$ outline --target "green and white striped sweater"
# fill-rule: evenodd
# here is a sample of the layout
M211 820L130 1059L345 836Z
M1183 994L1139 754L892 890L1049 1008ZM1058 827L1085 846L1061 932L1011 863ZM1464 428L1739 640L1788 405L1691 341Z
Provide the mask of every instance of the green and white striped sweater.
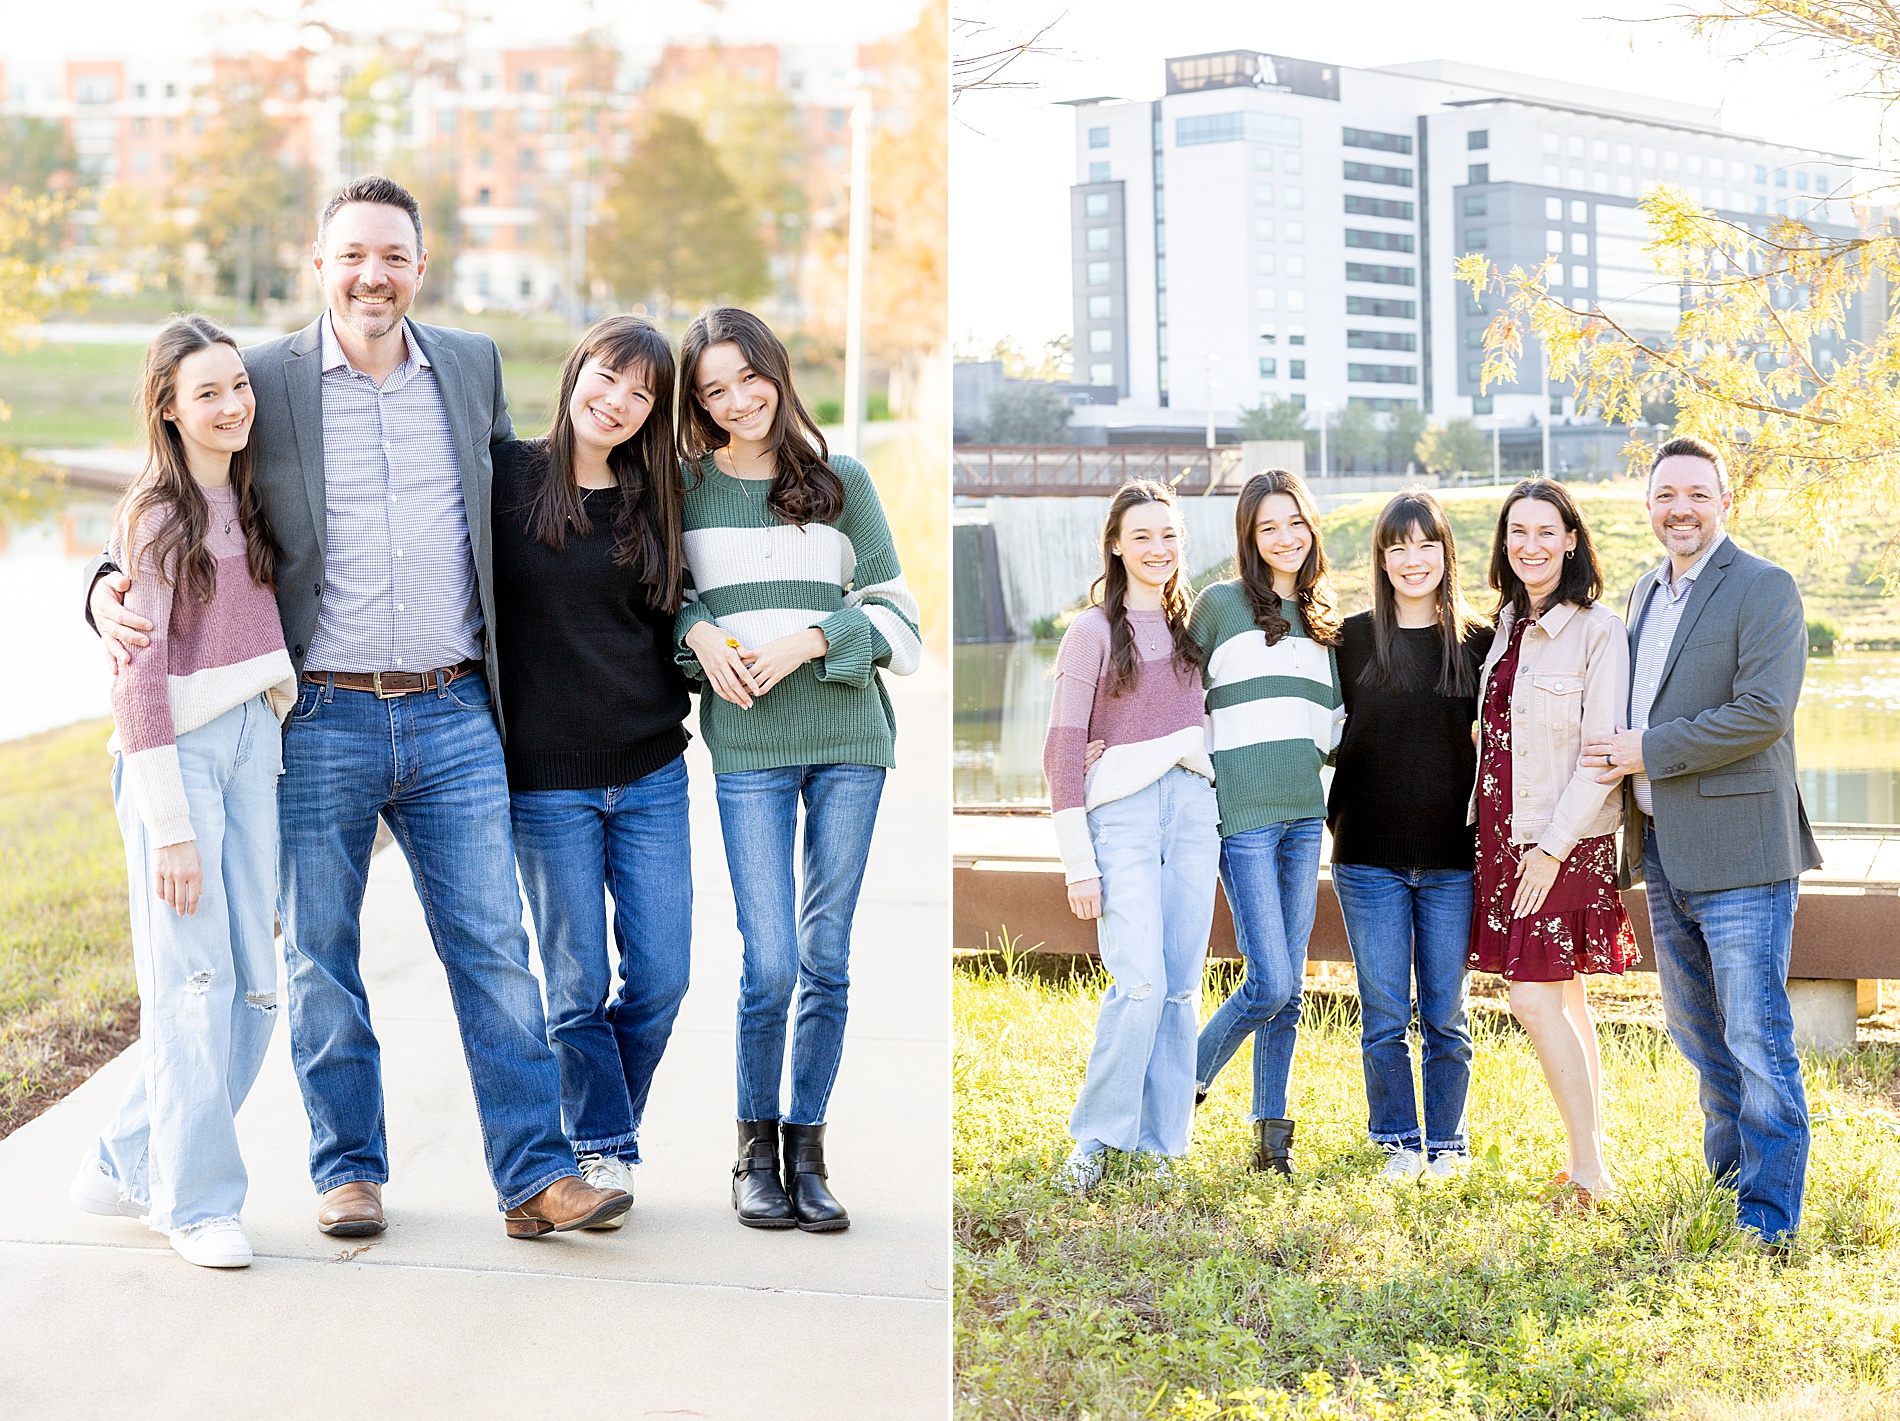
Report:
M785 523L764 506L769 483L734 479L703 457L696 475L689 466L683 514L688 596L675 624L678 664L701 686L699 724L718 774L826 762L894 766L895 718L875 668L909 675L921 662L917 604L905 585L889 528L870 476L856 459L833 454L829 463L844 484L844 507L835 523ZM690 628L709 619L749 649L815 625L829 642L824 657L803 664L749 708L732 705L705 686L703 669L683 641Z
M1319 771L1337 745L1345 717L1334 652L1310 640L1296 603L1283 598L1282 611L1292 628L1276 645L1268 646L1237 579L1209 585L1197 598L1190 617L1190 632L1203 652L1203 671L1221 836L1226 837L1277 822L1326 815Z

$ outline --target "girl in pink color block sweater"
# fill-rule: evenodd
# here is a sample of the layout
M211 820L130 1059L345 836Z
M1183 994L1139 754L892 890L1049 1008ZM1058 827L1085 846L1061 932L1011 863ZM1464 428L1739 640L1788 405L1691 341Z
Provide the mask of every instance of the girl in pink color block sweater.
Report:
M231 338L201 316L169 322L148 348L141 395L151 453L146 469L127 497L111 549L114 561L133 573L126 605L154 623L150 642L114 680L113 790L127 853L133 948L140 992L143 1059L113 1121L84 1159L69 1195L82 1210L135 1217L164 1234L186 1260L208 1267L242 1267L252 1259L239 1219L247 1182L233 1120L261 1065L275 1021L277 967L272 934L277 832L276 779L282 768L280 722L294 698L294 679L272 590L273 550L249 476L249 438L255 406L243 363Z
M1075 619L1060 647L1044 764L1072 910L1082 919L1096 919L1101 962L1115 979L1103 1000L1087 1074L1069 1125L1075 1144L1061 1173L1065 1186L1084 1191L1100 1179L1107 1149L1172 1157L1186 1153L1192 1112L1199 985L1213 909L1219 843L1211 764L1206 746L1199 652L1187 631L1189 599L1182 563L1182 531L1170 490L1149 480L1126 484L1113 499L1103 533L1103 574L1091 590L1093 605ZM1092 766L1086 759L1091 739L1107 747Z

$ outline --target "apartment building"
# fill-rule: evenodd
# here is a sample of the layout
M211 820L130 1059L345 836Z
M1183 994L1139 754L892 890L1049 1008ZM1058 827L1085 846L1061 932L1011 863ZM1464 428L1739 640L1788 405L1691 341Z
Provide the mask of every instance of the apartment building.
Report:
M69 127L83 183L95 188L125 186L157 202L179 202L178 173L198 151L218 94L238 83L253 85L267 114L284 127L286 156L311 167L323 192L367 170L447 173L457 197L460 232L455 268L456 298L468 305L526 309L569 306L583 286L588 225L601 200L604 171L624 157L654 89L715 74L780 92L791 106L803 149L804 229L842 231L849 208L849 111L860 87L899 84L889 44L671 45L614 53L565 46L482 50L443 44L392 63L388 54L345 47L279 56L212 56L186 61L111 57L0 65L0 114L53 119ZM773 273L785 315L842 314L843 266L799 235L779 243Z
M1490 316L1452 276L1458 256L1477 250L1505 267L1553 262L1552 287L1581 310L1597 304L1636 331L1672 329L1681 293L1657 283L1637 202L1656 183L1678 184L1702 205L1743 223L1789 213L1833 234L1855 232L1850 157L1726 132L1712 109L1446 60L1363 69L1237 49L1165 60L1165 94L1147 101L1105 97L1074 101L1076 180L1070 191L1076 379L1117 388L1120 404L1077 411L1075 423L1125 431L1199 427L1211 407L1221 425L1267 398L1290 398L1317 412L1359 402L1383 413L1408 404L1441 418L1464 415L1511 425L1575 415L1570 391L1557 385L1546 400L1534 343L1516 384L1479 394L1482 332Z

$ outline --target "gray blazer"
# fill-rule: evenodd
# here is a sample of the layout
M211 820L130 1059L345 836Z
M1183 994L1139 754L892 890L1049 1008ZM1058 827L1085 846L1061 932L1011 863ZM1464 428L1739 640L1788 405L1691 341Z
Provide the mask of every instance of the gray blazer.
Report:
M1671 885L1681 891L1715 891L1791 879L1823 862L1798 791L1793 726L1807 656L1807 634L1801 597L1790 573L1728 540L1716 551L1696 581L1668 652L1643 740L1643 757L1651 784L1659 852ZM1649 824L1625 781L1624 885L1642 881L1644 833ZM1642 623L1660 568L1639 578L1627 608L1632 664L1636 661Z
M327 540L322 421L320 317L299 331L242 350L257 405L252 441L254 477L265 514L279 551L276 566L277 598L286 645L299 676L316 626L322 594ZM489 444L514 437L503 388L501 359L495 342L485 335L410 321L434 371L445 404L457 451L468 531L485 625L485 664L496 717L500 719L498 668L494 641L495 609L490 508L492 473ZM105 561L99 560L86 574L88 594Z

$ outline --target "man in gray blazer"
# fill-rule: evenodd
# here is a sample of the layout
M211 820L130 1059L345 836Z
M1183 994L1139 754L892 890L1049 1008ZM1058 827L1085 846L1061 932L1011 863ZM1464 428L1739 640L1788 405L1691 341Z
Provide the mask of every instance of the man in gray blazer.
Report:
M328 309L305 329L243 352L256 399L254 478L278 548L277 593L284 634L302 685L286 725L280 794L279 913L284 928L292 1054L312 1130L310 1162L323 1232L358 1237L384 1230L381 1189L388 1177L379 1048L360 971L360 911L378 817L387 823L407 859L451 990L491 1171L510 1237L610 1224L632 1203L627 1193L584 1184L561 1126L559 1081L521 921L496 697L489 443L511 437L498 350L487 336L421 325L405 318L427 268L418 204L399 184L378 176L352 182L325 207L313 257ZM95 583L89 609L117 656L142 643L149 624L124 612L122 575Z
M1706 1163L1717 1180L1736 1188L1740 1226L1770 1245L1785 1245L1799 1225L1811 1131L1786 986L1800 873L1822 862L1800 799L1792 734L1805 667L1808 639L1800 594L1789 572L1736 546L1723 529L1733 500L1720 452L1700 439L1676 438L1660 446L1652 464L1647 502L1653 528L1669 557L1636 583L1626 613L1633 667L1628 730L1585 745L1585 766L1601 767L1600 780L1626 779L1624 882L1644 882L1668 1029L1699 1075Z

